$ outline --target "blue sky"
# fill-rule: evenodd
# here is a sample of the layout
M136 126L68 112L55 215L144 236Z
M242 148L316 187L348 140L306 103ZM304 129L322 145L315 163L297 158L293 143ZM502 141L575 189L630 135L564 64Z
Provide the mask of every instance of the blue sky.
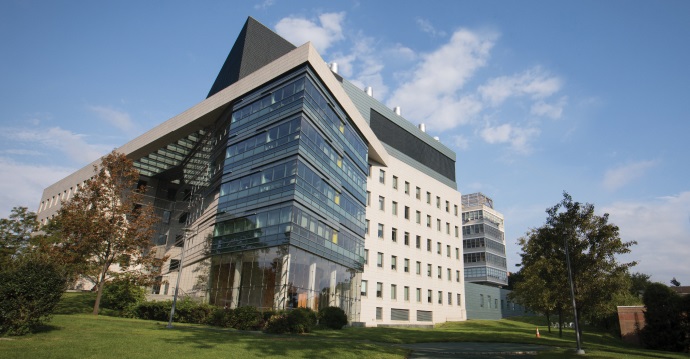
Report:
M690 145L688 141L690 105L690 1L463 1L453 2L385 1L247 1L240 5L223 2L175 2L7 1L0 2L0 217L6 217L13 206L22 205L36 211L43 188L204 99L248 15L252 16L297 45L311 40L326 61L338 61L341 74L358 85L373 87L375 97L391 107L401 105L403 116L415 124L425 122L428 132L457 152L458 189L463 193L480 191L493 198L496 209L505 214L509 267L518 261L516 239L546 219L545 209L558 202L566 190L578 201L594 203L599 213L609 213L612 222L619 225L623 239L639 242L623 260L639 260L636 270L652 275L653 280L667 283L674 276L684 285L690 285Z

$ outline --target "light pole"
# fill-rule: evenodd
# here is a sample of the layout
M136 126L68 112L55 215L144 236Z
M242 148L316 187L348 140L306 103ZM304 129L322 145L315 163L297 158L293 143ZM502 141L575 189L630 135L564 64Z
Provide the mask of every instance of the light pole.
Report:
M179 287L184 257L185 251L185 247L187 236L189 229L185 228L183 231L182 245L181 254L176 282L176 285L174 293L172 305L170 314L169 321L166 327L169 329L173 327L172 323L175 310Z
M572 275L570 259L568 245L568 240L567 234L564 238L565 250L567 265L569 281L571 293L572 303L574 314L575 330L577 347L576 354L585 354L585 351L581 347L581 341L579 327L576 305L574 287Z

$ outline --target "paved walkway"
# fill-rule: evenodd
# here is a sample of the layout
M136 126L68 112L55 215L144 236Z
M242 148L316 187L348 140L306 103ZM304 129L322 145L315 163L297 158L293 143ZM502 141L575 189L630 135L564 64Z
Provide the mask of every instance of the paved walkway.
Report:
M477 358L481 359L508 358L530 358L535 357L538 351L543 351L553 349L552 347L540 346L532 344L491 343L451 342L443 343L423 343L399 345L399 347L412 350L409 358L421 359L426 358Z

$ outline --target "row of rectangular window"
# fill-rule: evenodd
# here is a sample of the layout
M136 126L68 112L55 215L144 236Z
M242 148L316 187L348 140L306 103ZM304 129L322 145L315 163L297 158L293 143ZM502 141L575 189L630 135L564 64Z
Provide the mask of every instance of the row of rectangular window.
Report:
M404 234L404 245L409 246L410 240L410 235L407 231ZM421 236L416 236L415 241L415 246L417 249L421 249ZM441 242L436 242L436 251L438 255L442 255L442 246ZM431 252L432 250L432 240L427 238L426 247L426 251ZM391 238L393 242L397 242L397 229L393 228ZM446 255L449 259L451 256L451 246L446 244ZM455 247L455 259L460 260L460 252L459 247ZM381 227L379 231L384 231ZM382 239L382 236L378 237ZM366 256L365 258L365 264L366 262Z
M382 239L384 238L384 224L378 223L378 229L377 236ZM421 211L416 211L416 223L420 224L421 215ZM460 236L459 231L459 227L455 225L454 230L454 235L457 239ZM369 220L365 220L365 232L369 235ZM431 216L427 214L427 227L431 229ZM437 231L441 232L441 220L437 218ZM446 234L450 235L450 223L446 221ZM407 213L408 207L405 207ZM406 215L406 219L410 219L407 217ZM396 204L395 202L392 203Z
M376 282L376 298L383 298L384 284L381 282ZM397 300L398 294L397 284L391 284L390 289L390 300ZM368 281L362 279L361 284L361 296L366 297L368 296ZM410 301L410 286L403 286L403 301ZM416 288L415 295L416 302L422 302L422 288ZM437 304L443 304L443 291L437 291ZM427 303L432 303L433 290L428 289L427 292ZM462 297L461 293L456 293L456 305L461 306ZM447 304L452 306L452 292L447 292Z
M381 169L379 171L379 183L384 184L386 183L386 174L385 170ZM392 176L392 185L393 189L398 190L398 176ZM405 194L410 195L410 183L406 181L404 183L404 190ZM416 186L416 199L421 200L421 188ZM431 199L432 197L431 192L426 192L426 200L427 204L431 204ZM440 196L436 196L436 207L440 209L441 207L441 200ZM450 214L450 202L446 200L445 203L445 211ZM458 205L453 205L454 209L454 215L458 217ZM372 165L369 163L369 173L371 176L371 169Z
M493 304L492 308L492 297L488 294L486 303L484 299L484 294L480 294L480 307L485 307L485 302L489 309L499 309L499 299L494 297ZM500 309L516 310L516 303L512 302L509 299L504 305L504 300L500 298ZM519 311L520 307L518 303L517 308Z
M377 267L382 268L384 267L384 254L381 252L377 252ZM398 264L397 257L398 256L392 255L390 262L391 270L397 271ZM406 274L410 272L410 262L409 258L404 258L403 265L403 270ZM422 266L420 261L416 261L415 266L415 273L418 275L422 275L421 271ZM452 272L451 268L446 268L446 277L448 281L452 281ZM427 266L427 276L432 278L432 264L428 263ZM457 283L461 282L460 270L455 270L455 279ZM442 266L437 266L437 278L442 280ZM365 249L365 264L368 264L368 251L369 250Z

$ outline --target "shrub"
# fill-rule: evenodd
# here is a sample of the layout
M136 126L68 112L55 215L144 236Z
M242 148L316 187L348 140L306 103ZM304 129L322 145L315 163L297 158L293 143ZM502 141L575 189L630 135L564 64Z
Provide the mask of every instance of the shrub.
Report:
M142 302L136 305L133 310L132 313L135 317L140 319L149 320L168 321L172 303L171 301L145 301L147 302Z
M0 271L0 334L17 335L23 335L32 331L50 319L50 316L57 305L66 287L66 278L54 264L33 260L28 260Z
M290 328L290 332L295 333L308 333L312 331L316 324L317 317L315 312L308 308L297 308L288 312L287 317Z
M245 306L236 308L231 311L231 317L229 321L230 327L240 330L257 330L261 328L263 323L263 316L255 307L251 306Z
M327 327L327 328L339 330L343 328L348 322L347 316L342 308L336 307L325 307L320 310L318 314L319 318L319 323Z
M273 310L267 310L262 312L262 319L264 323L269 320L272 316L276 314L280 314L280 313Z
M188 298L177 300L173 321L180 323L205 324L209 322L214 307L210 305L196 302ZM142 302L136 305L132 310L133 316L140 319L149 320L168 321L170 317L170 313L172 306L172 301L152 301Z
M200 303L187 298L182 299L184 300L178 300L173 320L181 323L204 324L208 322L214 307L208 304Z
M145 289L137 285L127 278L120 278L112 281L106 284L103 290L102 299L101 299L103 307L116 310L122 311L126 308L145 300Z
M208 324L214 326L223 327L225 328L230 327L232 318L234 314L233 309L229 309L221 308L216 307L211 313L208 319Z
M290 332L290 326L287 315L283 314L274 314L266 321L263 330L265 333L276 334L281 334Z

